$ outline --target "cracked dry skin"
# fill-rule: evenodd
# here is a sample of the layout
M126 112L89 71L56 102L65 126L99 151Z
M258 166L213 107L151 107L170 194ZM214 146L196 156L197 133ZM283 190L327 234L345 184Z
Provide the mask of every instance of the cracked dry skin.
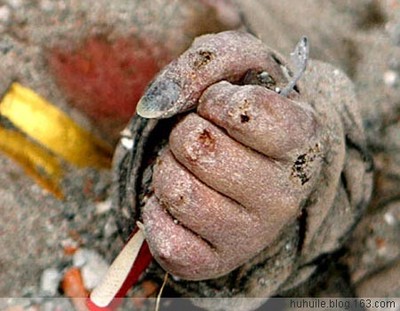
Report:
M240 295L262 297L288 292L309 278L317 268L319 259L332 253L339 248L362 214L370 196L372 185L372 167L365 145L365 140L358 109L350 80L339 70L325 63L310 61L307 71L287 98L280 95L261 82L266 71L280 88L288 82L284 72L291 72L290 67L283 59L251 35L241 32L225 32L201 37L178 59L166 67L149 87L142 100L140 113L164 118L197 106L197 110L186 115L172 128L167 146L161 152L154 166L150 198L146 200L142 210L146 239L157 262L166 270L174 275L190 281L169 281L175 289L190 296L207 296L211 293L219 297ZM200 51L213 51L213 56L199 66L193 66L193 56ZM153 90L161 90L166 81L177 85L173 97ZM241 54L237 50L251 50L256 59L249 59L247 53Z

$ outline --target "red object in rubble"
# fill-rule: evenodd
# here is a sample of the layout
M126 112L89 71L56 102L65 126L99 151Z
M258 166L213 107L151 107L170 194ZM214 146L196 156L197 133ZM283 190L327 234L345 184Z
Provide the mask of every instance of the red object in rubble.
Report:
M123 127L135 112L136 105L146 87L155 75L170 59L162 46L150 43L146 40L135 37L121 38L111 41L101 36L95 36L87 39L76 47L66 47L61 45L52 49L48 57L49 64L51 71L73 105L97 123L108 122L114 126Z

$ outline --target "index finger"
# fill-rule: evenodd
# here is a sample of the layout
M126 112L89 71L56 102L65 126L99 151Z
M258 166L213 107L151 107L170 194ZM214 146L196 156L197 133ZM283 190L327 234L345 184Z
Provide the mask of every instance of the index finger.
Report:
M273 79L274 86L281 89L288 82L281 68L282 62L274 52L265 46L260 40L248 33L235 31L228 31L216 34L202 36L196 39L191 47L176 60L169 64L155 79L148 88L138 104L137 113L141 116L147 118L167 118L181 112L189 110L195 107L203 91L209 86L224 79L231 82L239 82L250 70L256 72L267 72Z

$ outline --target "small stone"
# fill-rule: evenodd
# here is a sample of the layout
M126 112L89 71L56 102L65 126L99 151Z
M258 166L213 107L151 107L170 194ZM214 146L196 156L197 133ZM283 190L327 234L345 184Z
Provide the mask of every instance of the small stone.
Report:
M57 293L59 285L61 278L61 274L57 269L53 268L50 268L43 271L40 282L40 290L42 295L49 296L55 296Z
M2 6L0 6L0 22L3 23L8 23L10 19L11 15L11 12L8 6L4 5Z
M384 81L384 82L387 86L392 87L396 84L398 80L398 76L397 72L396 72L392 70L389 70L385 72L383 77Z
M126 207L121 209L122 214L125 218L129 218L131 215L127 208Z
M100 214L104 214L111 210L112 205L112 201L109 199L110 200L103 201L96 204L96 213L100 215Z
M89 255L88 254L89 250L85 249L80 249L74 254L73 259L73 265L76 267L80 268L84 265L85 265L88 260Z
M129 150L133 149L134 143L133 139L125 137L124 137L122 138L121 139L121 143L125 149Z
M83 281L85 286L88 290L92 290L98 285L99 285L102 280L106 274L108 270L109 267L107 263L103 260L99 261L93 261L89 263L91 264L85 265L82 269L82 273Z
M396 224L396 220L392 213L390 212L388 212L384 214L384 219L387 224L392 226Z
M91 290L95 288L101 281L106 273L109 267L108 263L104 260L102 256L96 252L92 250L86 249L79 249L75 254L73 258L73 262L74 266L80 267L82 275L84 285L87 290Z
M104 236L107 238L111 237L118 229L116 225L114 220L111 218L109 218L106 223L104 227Z

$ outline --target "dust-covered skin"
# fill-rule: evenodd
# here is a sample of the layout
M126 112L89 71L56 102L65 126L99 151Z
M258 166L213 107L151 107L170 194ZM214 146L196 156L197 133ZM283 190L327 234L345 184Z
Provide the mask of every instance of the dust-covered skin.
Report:
M365 149L365 140L351 83L346 76L332 66L318 62L310 62L310 66L288 99L267 87L259 85L242 85L249 71L267 72L281 86L285 78L284 70L291 72L287 64L273 56L262 68L257 61L254 66L238 56L231 72L219 66L232 56L218 51L224 49L223 41L235 43L237 49L253 44L255 55L275 55L273 51L263 47L255 37L239 32L226 32L199 38L192 47L163 71L148 89L143 100L151 106L142 106L148 111L155 107L167 112L163 117L197 106L197 112L188 114L173 128L169 138L169 147L162 152L153 169L153 195L141 209L146 237L153 255L160 265L173 275L189 280L203 280L207 279L226 280L226 273L238 268L240 278L249 280L249 285L241 289L249 296L270 296L280 289L286 291L307 279L317 266L312 263L318 257L332 252L340 247L341 239L346 236L362 213L369 199L371 188L371 164ZM166 106L159 96L153 97L153 85L161 85L166 81L190 81L189 77L197 77L193 82L175 83L186 86ZM216 57L196 72L188 56L200 50L213 50ZM267 287L250 282L249 274L254 274L253 265L261 266L256 275L272 282ZM183 286L203 292L205 282L178 283L175 288ZM279 243L287 235L291 245L298 245L290 248ZM281 258L282 266L270 262L267 257ZM233 295L225 290L220 295ZM280 72L278 80L274 75L276 71ZM286 272L280 270L285 266Z
M300 213L299 206L315 180L310 175L307 185L301 183L298 178L292 175L292 162L281 163L257 152L235 141L211 123L195 114L190 114L173 129L170 138L170 147L172 152L163 153L154 169L154 182L155 194L161 204L179 223L195 233L194 240L205 239L204 246L215 251L219 257L213 256L215 264L211 266L204 266L203 272L199 273L199 263L186 260L188 271L176 266L175 260L185 260L178 252L164 256L163 249L173 243L178 243L179 235L163 235L148 222L149 209L144 208L144 223L149 232L147 237L156 257L172 274L188 279L201 279L214 278L229 272L252 257L275 239L285 225ZM319 159L310 165L315 170L319 169ZM197 249L196 253L202 253L202 249ZM197 273L191 272L194 267ZM158 243L157 247L152 243Z
M317 140L318 125L315 118L313 109L307 104L289 100L262 86L254 85L239 86L223 81L207 88L200 99L198 110L199 115L227 131L229 135L236 140L269 157L280 160L285 159L289 160L299 154L299 150L307 151L311 146L313 140Z
M150 118L166 118L195 107L202 92L210 85L222 80L237 82L250 70L260 73L265 70L270 76L274 77L275 87L283 88L286 83L286 78L280 66L279 61L280 56L269 49L259 40L245 32L225 32L218 35L207 35L199 37L193 42L192 46L177 59L168 65L155 79L150 85L138 104L137 113L143 117ZM240 54L240 60L237 59Z

